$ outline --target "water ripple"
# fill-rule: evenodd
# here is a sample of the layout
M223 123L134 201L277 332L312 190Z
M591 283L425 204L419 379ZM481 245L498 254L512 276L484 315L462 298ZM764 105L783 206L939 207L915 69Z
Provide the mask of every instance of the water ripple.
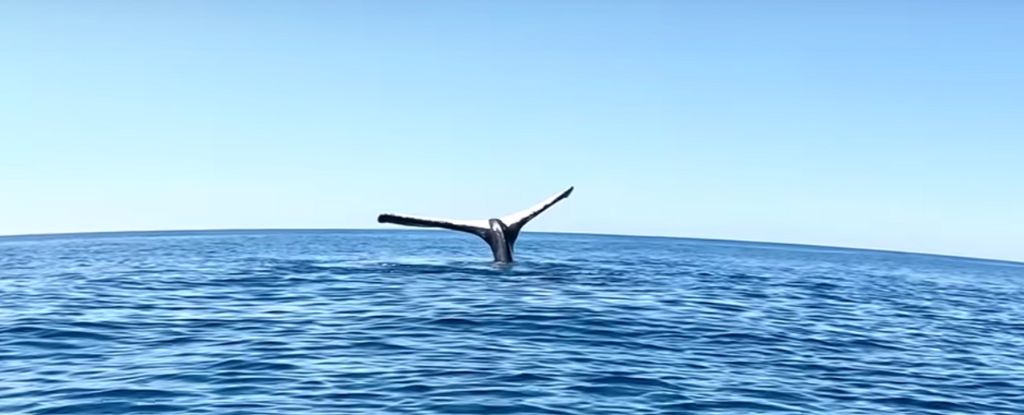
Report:
M1024 265L929 256L805 247L677 239L525 234L516 249L522 261L510 267L490 265L478 240L441 232L190 232L0 238L0 414L268 414L403 413L426 414L493 413L515 414L848 413L1024 413Z

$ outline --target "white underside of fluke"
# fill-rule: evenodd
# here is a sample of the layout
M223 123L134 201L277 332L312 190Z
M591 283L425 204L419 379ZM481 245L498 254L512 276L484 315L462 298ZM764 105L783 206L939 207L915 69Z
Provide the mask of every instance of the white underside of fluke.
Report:
M442 218L436 218L389 214L385 214L380 217L385 218L384 222L394 223L407 226L440 227L446 228L457 227L467 227L481 229L490 229L490 224L488 219L475 219L471 220ZM559 201L569 196L574 187L570 187L560 193L553 195L537 204L528 208L499 218L506 226L520 228L527 222Z

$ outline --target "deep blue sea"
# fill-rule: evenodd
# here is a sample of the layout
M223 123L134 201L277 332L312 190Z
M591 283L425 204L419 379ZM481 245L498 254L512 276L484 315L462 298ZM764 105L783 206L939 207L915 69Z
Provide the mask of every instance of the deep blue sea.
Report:
M0 414L741 414L764 413L862 414L1024 414L1024 265L934 256L800 246L662 238L525 233L516 247L518 263L508 267L492 266L487 245L471 236L447 231L241 231L97 234L0 238Z

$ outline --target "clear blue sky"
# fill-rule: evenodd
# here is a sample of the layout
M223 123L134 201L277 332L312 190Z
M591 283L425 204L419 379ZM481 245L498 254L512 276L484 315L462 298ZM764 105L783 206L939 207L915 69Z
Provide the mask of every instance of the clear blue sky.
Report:
M578 188L572 197L531 224L529 230L665 235L835 245L1024 260L1024 1L779 1L285 2L281 1L153 2L0 1L0 234L94 231L229 228L367 228L381 211L466 218L496 216L525 207L571 184Z

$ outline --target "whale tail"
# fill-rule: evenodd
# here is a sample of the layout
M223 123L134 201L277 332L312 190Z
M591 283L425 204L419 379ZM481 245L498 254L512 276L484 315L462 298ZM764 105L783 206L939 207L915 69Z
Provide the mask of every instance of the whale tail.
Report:
M552 196L537 204L521 211L497 219L483 220L461 220L417 217L391 214L380 214L377 219L379 223L388 223L406 226L439 228L470 233L482 238L489 244L497 262L511 262L512 248L521 230L527 223L552 206L570 195L575 187L570 188Z

